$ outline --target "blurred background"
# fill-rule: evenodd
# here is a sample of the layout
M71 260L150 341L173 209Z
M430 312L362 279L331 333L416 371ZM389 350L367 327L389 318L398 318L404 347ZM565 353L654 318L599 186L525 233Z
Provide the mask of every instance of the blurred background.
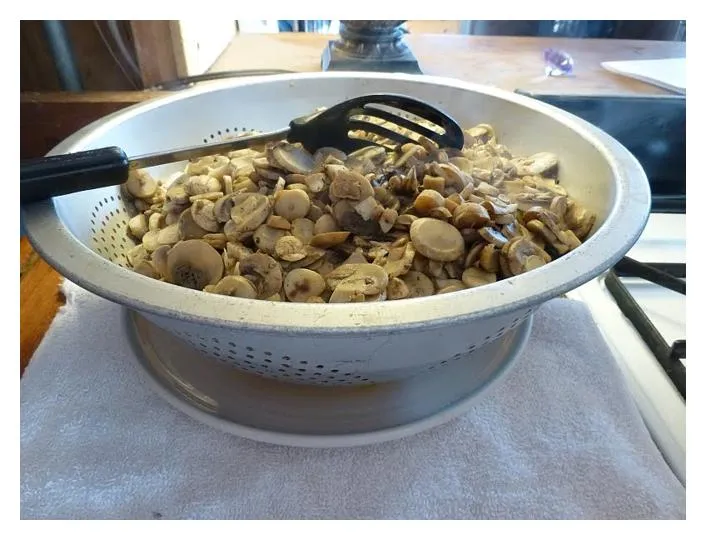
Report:
M236 67L242 70L244 64L253 70L277 70L281 49L271 51L240 46L239 37L249 35L288 34L330 34L332 40L339 33L340 20L223 20L153 21L21 21L21 90L25 92L54 91L110 91L151 89L186 78L226 72ZM671 41L686 41L686 21L619 21L597 20L513 21L411 21L405 21L404 30L410 34L426 34L533 37L562 37L580 39L621 39ZM298 41L290 43L291 55L297 54ZM244 62L245 57L254 57Z

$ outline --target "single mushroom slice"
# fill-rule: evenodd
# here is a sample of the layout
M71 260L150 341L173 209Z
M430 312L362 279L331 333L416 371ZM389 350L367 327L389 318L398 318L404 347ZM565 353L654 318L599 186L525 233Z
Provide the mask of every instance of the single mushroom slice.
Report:
M361 173L343 167L332 169L331 182L328 192L332 200L348 199L354 201L360 201L369 197L374 197L375 193L372 185Z
M397 277L393 277L389 279L386 294L387 292L387 300L397 300L406 298L409 296L410 292L409 288L405 282L401 279Z
M521 177L524 176L535 176L556 177L558 172L558 158L555 154L548 152L541 152L532 155L526 158L519 158L512 161L517 168L517 175Z
M368 263L368 260L363 253L362 248L355 248L355 249L342 264L344 265L351 264L364 264Z
M345 200L339 200L333 207L333 216L339 227L338 228L352 233L357 235L366 236L374 236L380 233L380 227L378 222L374 220L365 220L356 210L351 201Z
M151 256L151 260L157 273L158 273L160 277L166 277L167 273L167 255L172 246L166 245L162 245L153 252Z
M148 231L157 231L164 226L164 216L158 212L154 212L149 215L148 222Z
M304 177L303 182L311 192L315 194L323 192L326 188L326 178L325 174L321 173L314 173Z
M497 278L495 273L485 271L475 267L469 267L464 272L462 276L462 281L467 287L472 288L496 282Z
M453 226L443 221L431 218L420 218L412 223L410 230L410 237L416 251L430 259L438 261L452 261L460 257L464 251L464 240L460 232Z
M270 255L275 255L275 247L278 241L287 235L287 231L279 229L276 229L265 224L263 224L256 229L253 235L253 241L259 250Z
M299 218L303 218L309 213L311 202L309 196L305 191L296 189L284 190L278 193L275 197L274 210L276 214L290 221Z
M126 251L125 255L128 262L133 268L139 264L139 262L149 257L149 254L143 244L139 244Z
M221 191L221 185L219 179L206 175L200 175L198 176L192 176L186 181L185 186L186 193L190 196L201 194Z
M591 231L595 223L596 215L581 207L575 203L567 213L566 216L566 222L568 227L574 232L576 237L582 241L586 239Z
M412 270L405 274L401 278L407 287L409 291L407 298L413 298L429 296L433 295L435 291L434 285L430 278L423 273Z
M247 279L241 276L227 275L220 280L214 287L212 290L213 293L223 295L242 298L255 299L257 296L257 292L253 284Z
M313 297L320 297L326 288L326 284L324 278L318 273L306 268L300 268L289 271L284 280L284 292L287 299L292 302L307 302Z
M501 233L494 229L490 227L484 227L479 229L479 233L484 240L490 244L492 244L499 248L506 244L508 240Z
M220 228L219 220L217 220L214 212L215 206L214 202L204 199L195 201L191 207L191 211L194 222L203 229L209 232L218 232Z
M180 183L181 184L172 185L167 189L166 196L167 200L177 204L185 204L189 202L189 195L184 184Z
M128 178L125 184L126 189L130 195L138 199L146 199L152 197L156 192L158 187L157 183L148 172L140 169L134 169L129 172Z
M180 241L180 237L178 224L174 223L158 231L157 238L158 244L163 245L173 245Z
M274 214L269 216L266 222L267 225L273 228L288 231L292 228L292 224L286 219L280 216Z
M191 209L187 207L180 215L177 223L179 235L181 240L200 239L202 237L209 232L200 227L194 220L192 214Z
M306 218L296 218L291 223L291 233L296 237L304 244L309 244L313 236L314 236L315 226L314 222Z
M333 292L328 302L344 302L374 300L380 299L380 295L386 292L388 281L388 274L380 267L373 264L360 264L358 265L345 265L343 273L338 269L327 276L327 283ZM339 280L338 276L349 274Z
M237 236L245 237L266 221L270 214L272 208L269 198L265 195L257 193L244 193L234 196L233 203L231 210L232 232ZM228 236L228 231L224 231Z
M458 279L435 279L437 290L436 294L438 295L461 291L467 288L463 281Z
M523 236L519 236L513 238L502 248L500 261L502 266L504 260L510 275L517 275L538 267L550 262L551 258L547 253L527 238Z
M490 217L486 208L484 208L481 204L470 202L469 202L458 205L453 213L453 225L460 229L471 228L478 229L487 225L490 223Z
M145 260L141 260L134 268L135 272L150 278L157 279L161 279L154 265L151 261Z
M489 244L482 248L479 258L479 266L484 270L491 273L495 273L499 272L500 268L499 264L500 252L493 244Z
M314 235L311 239L310 244L311 246L321 248L329 248L341 244L347 240L351 233L347 231L338 231L336 232L328 232Z
M209 233L204 235L202 239L210 245L216 249L220 250L225 248L227 241L227 236L223 233Z
M171 283L191 289L202 290L207 285L215 285L222 277L224 270L223 260L218 252L207 243L201 240L192 239L180 242L170 249L167 255L167 272L165 278Z
M189 197L189 203L193 203L199 200L207 200L213 202L215 202L225 195L220 191L217 192L212 192L195 195Z
M277 240L275 247L275 252L278 258L288 262L295 262L304 259L306 255L302 242L294 236L288 235L290 236L284 236Z
M279 142L267 150L267 161L271 166L282 169L291 173L304 174L308 174L312 172L316 164L313 156L299 144L294 144L286 142Z
M383 233L388 233L394 226L397 220L398 216L397 211L391 208L386 208L381 214L378 220L379 226Z
M131 218L128 222L128 227L131 235L138 239L142 239L145 233L149 230L148 225L148 220L144 214L137 214Z
M158 240L159 230L150 230L143 236L142 240L142 244L146 250L150 253L157 249L160 245Z
M251 280L255 285L258 291L258 299L266 299L279 292L283 283L282 269L279 263L274 259L268 255L261 253L255 253L245 257L239 261L240 276L241 275Z
M433 209L441 207L445 207L445 199L441 193L432 189L424 189L416 198L414 201L414 210L421 216L428 216Z

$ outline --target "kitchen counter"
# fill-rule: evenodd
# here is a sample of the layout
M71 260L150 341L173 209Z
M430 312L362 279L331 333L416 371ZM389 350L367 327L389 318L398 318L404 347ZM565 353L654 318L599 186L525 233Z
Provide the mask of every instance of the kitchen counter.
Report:
M452 77L511 90L573 94L662 95L669 92L654 86L607 72L599 64L603 61L685 57L685 43L649 41L497 37L450 35L411 35L407 39L424 72L431 75ZM43 155L60 140L96 119L127 106L164 94L160 92L101 92L80 94L62 93L27 93L21 95L21 156L26 157ZM215 63L210 71L262 69L278 69L294 71L320 71L320 53L332 36L316 34L274 34L237 36ZM26 238L22 237L20 248L20 308L21 374L64 300L57 287L61 277L34 252ZM575 76L563 78L548 78L543 75L542 50L549 47L559 48L571 53L575 62Z

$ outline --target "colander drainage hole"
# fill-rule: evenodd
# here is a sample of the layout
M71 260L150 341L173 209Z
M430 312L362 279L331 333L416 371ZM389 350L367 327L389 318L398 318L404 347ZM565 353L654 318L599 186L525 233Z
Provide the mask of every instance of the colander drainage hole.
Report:
M322 365L317 365L316 368L318 369L322 369L325 367Z
M291 358L290 357L285 355L286 356L282 356L282 360L287 361L289 361Z
M229 342L228 345L232 347L236 347L236 344L232 342Z
M271 363L272 361L271 359L267 358L266 358L262 360L266 363Z
M292 366L288 364L282 364L282 367L289 368Z
M254 349L251 347L246 347L246 350L252 352Z
M264 354L266 356L272 356L272 353L268 351L265 351Z
M333 369L329 371L332 373L337 373L340 371L336 369Z
M254 356L250 354L246 355L246 357L250 359L254 359Z
M305 360L301 360L299 363L303 365L305 365L309 363Z

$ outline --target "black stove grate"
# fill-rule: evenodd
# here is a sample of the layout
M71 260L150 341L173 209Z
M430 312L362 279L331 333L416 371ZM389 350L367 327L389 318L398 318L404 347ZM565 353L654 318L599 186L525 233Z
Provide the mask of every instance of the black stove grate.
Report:
M686 366L680 361L686 358L686 340L676 340L670 345L664 338L629 291L621 281L619 277L634 277L644 279L684 295L686 294L686 282L681 280L686 278L686 263L641 263L625 256L607 275L605 280L606 286L624 315L628 318L655 356L660 364L684 399L686 399Z

